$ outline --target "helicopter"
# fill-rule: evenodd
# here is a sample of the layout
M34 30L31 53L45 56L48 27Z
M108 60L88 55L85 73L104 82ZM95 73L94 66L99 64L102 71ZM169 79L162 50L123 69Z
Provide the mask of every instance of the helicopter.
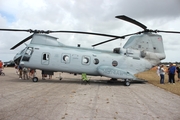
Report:
M148 29L145 25L131 18L124 15L114 16L117 18L129 22L138 26L144 30L133 33L120 36L98 33L78 31L53 31L49 30L45 31L44 30L18 29L0 29L0 31L13 31L28 32L32 33L32 34L11 48L11 51L27 41L31 39L30 43L21 51L14 56L14 63L30 68L48 71L55 72L63 72L79 74L86 73L87 75L100 76L104 76L115 80L119 79L124 80L125 86L130 86L131 82L137 80L141 80L135 76L135 74L146 71L150 69L160 63L166 56L164 51L163 40L161 35L157 34L158 32L171 33L180 33L180 32L176 31L172 31L152 30ZM84 48L79 45L77 47L73 46L66 45L61 42L57 41L58 38L48 35L46 35L52 33L66 33L85 34L92 35L103 36L111 38L111 39L92 45L93 48ZM129 36L131 37L127 41L122 48L118 47L111 50L106 50L94 49L94 47L114 40L120 39L124 39ZM34 82L38 82L38 78L33 76L32 81Z

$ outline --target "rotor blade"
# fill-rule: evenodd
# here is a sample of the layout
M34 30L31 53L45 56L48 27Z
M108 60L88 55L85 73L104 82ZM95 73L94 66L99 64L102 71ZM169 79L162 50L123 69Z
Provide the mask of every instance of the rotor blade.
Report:
M31 35L20 42L11 48L11 50L12 50L19 46L33 37L34 34Z
M121 16L117 16L115 17L126 21L134 24L144 29L144 31L147 27L141 23L135 20L124 15L119 15Z
M21 29L23 30L19 29L0 29L0 31L21 31L30 32L30 30L25 30Z
M159 30L155 30L155 32L159 32L170 33L176 33L180 34L180 32L178 31L165 31Z
M92 47L94 47L101 44L112 41L117 39L119 38L112 38L114 39L110 39L96 44L92 45Z
M102 36L110 37L121 38L121 36L111 35L98 33L89 32L75 31L49 31L49 33L53 33L57 32L62 33L72 33L85 34L95 35Z
M124 39L125 37L133 35L142 33L143 31L139 32L135 32L137 33L128 34L123 36L118 37L108 40L102 42L92 45L92 47L94 47L98 45L106 43L117 39L120 38Z

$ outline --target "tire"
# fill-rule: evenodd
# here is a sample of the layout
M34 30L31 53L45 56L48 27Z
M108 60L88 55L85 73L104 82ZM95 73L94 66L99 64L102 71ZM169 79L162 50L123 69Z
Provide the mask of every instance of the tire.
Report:
M130 86L130 81L127 79L126 79L124 84L126 85L124 86Z
M37 77L33 77L32 80L34 82L38 82L38 78Z

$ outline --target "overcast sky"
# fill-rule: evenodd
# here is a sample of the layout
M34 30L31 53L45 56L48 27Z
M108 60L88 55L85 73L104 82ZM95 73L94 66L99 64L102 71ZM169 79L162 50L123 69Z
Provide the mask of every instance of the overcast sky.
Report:
M167 30L180 31L180 0L0 0L0 28L25 29L52 30L77 30L81 31L102 33L106 34L119 35L119 36L136 32L143 30L139 27L134 25L116 18L114 16L121 15L125 15L137 20L145 25L150 29ZM10 48L31 34L24 32L6 32L0 31L0 59L3 61L8 61L13 59L14 55L26 46L23 44L14 50L10 50ZM110 39L106 37L99 37L95 36L74 34L55 33L51 35L59 38L58 41L71 46L77 46L77 44L81 44L82 47L86 47L91 48L91 45L95 44L104 40ZM180 62L180 34L173 34L157 33L163 36L166 59L162 62ZM129 37L126 37L126 39L113 41L96 47L96 49L103 49L112 50L116 47L122 47Z

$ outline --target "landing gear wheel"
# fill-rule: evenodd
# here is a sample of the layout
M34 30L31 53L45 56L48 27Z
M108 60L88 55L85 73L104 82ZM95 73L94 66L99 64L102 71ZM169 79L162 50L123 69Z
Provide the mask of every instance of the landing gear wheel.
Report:
M38 78L37 77L33 77L32 80L34 82L38 82Z
M124 86L130 86L130 81L127 79L126 79L124 84L126 85Z

